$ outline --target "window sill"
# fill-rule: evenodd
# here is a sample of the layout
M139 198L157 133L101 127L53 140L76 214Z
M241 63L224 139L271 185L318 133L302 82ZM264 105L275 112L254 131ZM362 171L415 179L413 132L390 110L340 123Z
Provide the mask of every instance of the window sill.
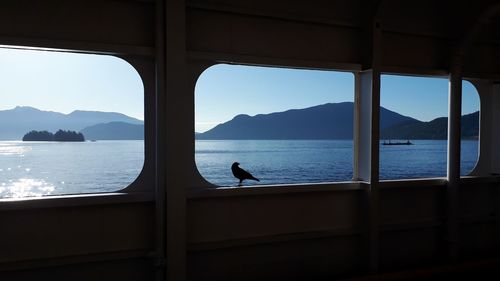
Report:
M196 199L218 197L228 197L251 196L279 194L322 192L348 191L365 190L371 185L367 182L354 181L350 182L322 183L275 185L241 186L242 187L193 187L187 193L187 199ZM391 180L382 180L379 184L379 189L404 188L429 187L445 187L447 183L447 179L443 176L438 178L405 179ZM482 183L500 183L500 177L496 176L487 177L467 176L462 176L459 182L463 184Z
M354 181L352 182L322 183L313 183L278 185L265 185L253 186L231 187L198 188L192 188L187 195L188 199L194 199L218 197L228 197L251 196L281 194L303 193L318 192L347 191L351 191L366 190L368 183L362 182Z
M442 186L446 185L447 181L448 180L444 177L441 177L437 178L430 178L408 179L386 180L381 180L379 184L380 188L384 189L387 188L402 188L409 187L414 188L414 187L437 186Z
M499 183L500 181L500 176L498 175L494 175L490 176L461 176L460 181L461 184L465 184L484 183Z
M154 201L154 193L124 193L116 192L114 193L80 194L78 195L61 195L38 197L14 198L6 198L0 199L0 211L9 210L14 210L37 209L48 208L84 206L101 205L118 204L129 203L150 202Z

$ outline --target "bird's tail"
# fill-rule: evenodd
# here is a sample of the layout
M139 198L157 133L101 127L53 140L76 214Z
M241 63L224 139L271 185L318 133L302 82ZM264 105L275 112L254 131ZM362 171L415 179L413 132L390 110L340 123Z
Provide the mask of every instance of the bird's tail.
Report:
M260 180L252 176L252 178L250 179L260 182Z

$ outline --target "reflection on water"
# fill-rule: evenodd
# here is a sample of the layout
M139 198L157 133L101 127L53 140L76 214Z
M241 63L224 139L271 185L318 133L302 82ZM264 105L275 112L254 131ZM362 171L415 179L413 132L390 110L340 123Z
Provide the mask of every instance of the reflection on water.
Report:
M36 197L50 195L73 194L107 192L113 192L124 188L137 178L142 168L144 161L144 143L141 139L137 141L109 141L87 142L33 142L11 141L0 141L0 198Z
M25 153L30 151L32 149L31 146L18 145L20 144L16 142L0 142L0 156L15 155L19 155L23 157Z
M43 180L21 178L16 180L9 180L6 182L0 182L0 193L5 197L17 198L26 197L37 197L45 195L49 195L55 190L55 186L48 183Z

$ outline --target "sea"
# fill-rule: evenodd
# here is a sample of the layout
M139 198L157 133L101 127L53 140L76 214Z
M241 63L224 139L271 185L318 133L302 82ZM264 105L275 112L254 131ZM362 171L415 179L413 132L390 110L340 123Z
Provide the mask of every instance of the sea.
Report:
M248 180L243 181L245 186L254 185L263 185L352 181L353 175L353 140L197 140L195 158L199 173L208 181L219 186L237 186L240 182L234 178L230 169L232 162L240 162L240 167L246 170L259 179L259 182ZM379 171L381 180L445 177L447 168L447 140L412 140L413 145L384 145L380 144L380 158ZM463 140L461 144L461 175L468 175L476 164L478 156L478 140Z
M11 141L0 141L0 198L17 198L50 195L112 192L121 190L135 180L140 173L144 162L144 141L31 142ZM252 173L261 182L245 181L243 186L351 181L353 174L353 140L197 140L195 144L195 158L198 171L206 180L217 186L233 187L238 185L238 180L233 177L230 169L232 162L240 162L240 167ZM446 176L446 165L447 143L442 140L414 140L412 145L380 146L380 179L408 179ZM461 169L462 175L467 175L475 166L478 155L478 140L463 140L462 145L462 156Z
M48 142L0 141L0 198L16 198L49 195L112 192L122 189L135 180L142 170L144 159L144 141L140 140L125 141Z

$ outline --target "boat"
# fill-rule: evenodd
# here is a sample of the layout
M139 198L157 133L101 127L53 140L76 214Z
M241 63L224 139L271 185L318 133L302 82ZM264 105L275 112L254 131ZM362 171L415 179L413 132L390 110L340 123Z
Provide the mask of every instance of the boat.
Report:
M413 143L408 140L405 142L393 142L389 140L388 142L384 140L383 145L413 145Z

